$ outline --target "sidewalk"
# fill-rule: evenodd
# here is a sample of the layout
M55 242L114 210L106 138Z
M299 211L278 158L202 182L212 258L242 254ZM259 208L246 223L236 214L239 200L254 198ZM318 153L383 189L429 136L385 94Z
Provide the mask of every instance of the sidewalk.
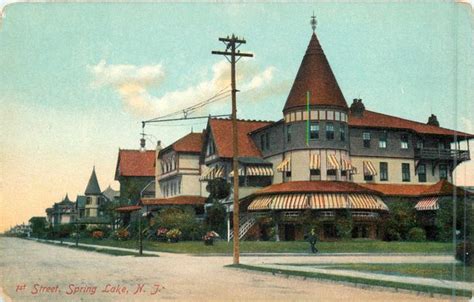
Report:
M474 291L474 285L473 283L426 278L407 276L400 276L381 274L362 272L350 270L332 269L318 268L306 266L281 265L275 264L257 264L256 267L268 268L278 270L288 270L312 273L317 273L335 275L339 276L360 278L374 280L387 281L401 283L414 284L437 287L462 290Z

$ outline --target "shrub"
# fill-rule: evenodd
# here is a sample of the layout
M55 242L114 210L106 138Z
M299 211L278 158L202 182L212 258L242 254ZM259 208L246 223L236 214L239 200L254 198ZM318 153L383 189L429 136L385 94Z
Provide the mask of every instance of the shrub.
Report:
M126 240L130 238L130 234L128 230L124 229L117 229L113 234L112 238L116 239L117 240Z
M181 239L186 240L199 240L204 233L202 223L196 221L195 215L192 209L187 209L184 210L179 208L169 208L162 211L156 218L156 225L158 225L169 230L178 229L182 232Z
M458 243L456 247L456 259L464 263L465 265L472 266L474 265L474 257L472 256L474 252L474 244L470 241L464 241L459 243Z
M100 231L101 230L97 230L92 232L92 237L95 239L102 239L104 236L104 232Z
M407 240L409 230L417 226L416 219L416 211L413 203L403 199L400 200L388 202L387 205L389 208L390 215L385 222L385 237L384 239L389 241L396 240Z
M178 229L174 228L176 229L172 229L166 233L166 237L171 241L173 242L177 242L180 238L182 234L182 232Z
M406 238L410 241L425 241L426 239L426 233L424 229L417 227L412 227L408 232L408 238Z

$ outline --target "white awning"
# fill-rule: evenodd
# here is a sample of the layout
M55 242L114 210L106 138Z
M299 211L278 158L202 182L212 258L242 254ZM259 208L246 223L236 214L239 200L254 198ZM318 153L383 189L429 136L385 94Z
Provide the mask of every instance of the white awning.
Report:
M321 167L320 155L318 154L311 154L310 157L310 170L319 170Z
M439 197L429 197L427 198L423 198L415 205L415 209L419 211L434 210L438 210L439 208L439 206L438 201Z
M224 175L224 167L222 166L216 165L201 176L200 179L202 181L206 181L211 180L217 178L222 178Z
M288 158L284 159L277 167L277 171L280 172L290 172L291 170L291 160L289 156Z
M241 176L245 176L244 171L244 169L243 168L239 168L238 171L238 175ZM228 177L233 177L234 173L233 173L234 171L232 170L228 175L230 176Z
M388 212L388 208L379 196L366 194L349 194L348 197L349 204L348 207L352 209L366 209L387 210Z
M338 160L337 159L335 154L328 154L327 157L327 168L328 170L335 169L337 170L340 169L340 165Z
M341 170L344 171L350 171L354 170L354 167L352 165L350 160L342 158L344 159L341 160L342 166Z
M377 175L377 171L374 166L372 162L370 161L363 161L363 165L364 175L368 176L372 176Z
M308 203L307 195L305 194L281 194L283 195L278 195L274 196L274 197L270 205L269 204L270 209L277 210L287 210L300 209L300 210L309 208Z
M246 168L247 176L273 176L273 171L272 167L268 166L247 166Z

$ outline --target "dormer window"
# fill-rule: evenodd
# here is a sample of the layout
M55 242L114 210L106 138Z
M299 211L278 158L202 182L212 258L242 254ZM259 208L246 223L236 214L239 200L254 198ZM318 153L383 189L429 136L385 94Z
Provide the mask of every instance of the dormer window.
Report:
M215 146L213 140L210 140L207 146L207 156L209 156L215 154Z
M370 148L370 144L371 136L370 132L363 132L362 139L363 137L363 144L364 148Z
M402 135L401 136L401 149L408 149L408 135L404 134Z
M383 131L380 136L379 141L379 148L384 149L386 149L387 145L387 132L385 131Z

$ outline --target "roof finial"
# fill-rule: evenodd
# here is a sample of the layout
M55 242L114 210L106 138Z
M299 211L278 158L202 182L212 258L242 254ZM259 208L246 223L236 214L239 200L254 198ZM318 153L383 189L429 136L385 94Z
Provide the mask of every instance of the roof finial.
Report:
M317 25L317 21L313 10L313 15L312 15L310 23L314 34Z

